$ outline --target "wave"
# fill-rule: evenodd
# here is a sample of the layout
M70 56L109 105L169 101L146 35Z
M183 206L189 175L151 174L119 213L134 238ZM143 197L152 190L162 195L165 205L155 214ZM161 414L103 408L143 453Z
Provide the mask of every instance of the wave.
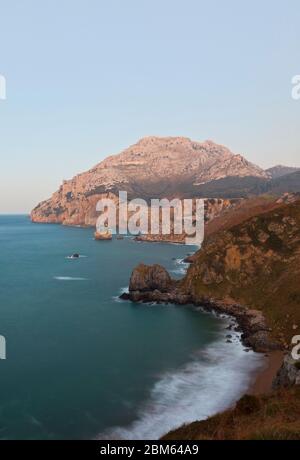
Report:
M187 423L204 419L231 406L249 387L255 370L265 365L266 358L252 351L245 353L244 348L239 339L239 335L231 332L233 339L232 343L226 343L226 335L223 331L220 339L196 354L190 362L179 369L166 373L156 382L151 391L149 399L138 412L136 421L127 427L114 427L99 435L98 439L156 440L169 431Z
M175 267L172 271L171 269L171 273L178 275L185 275L189 266L190 265L183 260L185 259L177 258L179 259L175 259Z
M79 255L79 257L67 256L64 258L68 259L75 260L79 258L86 258L89 256L83 255Z
M54 278L55 280L64 281L81 281L88 280L88 278L78 277L61 276L55 276Z
M124 287L120 288L119 293L118 295L112 297L112 298L114 301L119 303L122 302L122 299L120 299L120 295L122 295L124 293L128 293L129 289L129 286Z

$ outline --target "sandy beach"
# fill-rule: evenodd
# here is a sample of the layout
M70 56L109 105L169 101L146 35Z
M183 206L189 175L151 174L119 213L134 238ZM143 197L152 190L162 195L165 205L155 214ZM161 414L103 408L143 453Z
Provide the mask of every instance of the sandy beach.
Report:
M268 353L268 359L266 365L254 378L250 386L248 393L252 394L257 395L268 393L272 390L272 383L278 371L282 364L284 355L284 351L276 351Z

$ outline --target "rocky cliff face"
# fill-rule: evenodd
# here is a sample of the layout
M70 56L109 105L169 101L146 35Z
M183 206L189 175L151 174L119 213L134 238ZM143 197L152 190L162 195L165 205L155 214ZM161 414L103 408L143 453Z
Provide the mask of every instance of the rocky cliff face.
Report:
M250 307L261 309L268 319L277 337L281 339L287 346L291 337L300 331L300 311L299 307L300 293L300 203L298 199L295 203L285 204L273 210L251 218L240 224L215 234L206 240L201 250L197 253L184 281L184 289L196 296L205 296L223 299L228 298Z
M192 141L186 138L176 137L161 138L157 137L149 137L141 140L118 155L109 157L88 171L78 175L72 179L64 182L59 189L50 199L39 204L31 213L31 217L34 222L62 223L68 225L94 225L96 220L96 213L95 209L97 201L104 196L115 198L120 190L128 191L129 198L137 197L146 199L168 197L166 198L178 197L197 196L198 187L206 183L228 177L253 177L265 179L269 176L260 168L252 164L240 155L235 155L226 148L209 141L201 143Z
M243 333L242 338L245 345L250 347L259 352L263 352L280 349L280 344L272 339L270 335L270 329L261 311L248 308L233 301L223 301L201 295L196 295L185 289L184 283L171 279L168 273L162 266L158 265L148 266L141 264L133 270L130 280L129 293L122 294L121 298L125 300L131 300L134 302L141 302L172 303L182 305L190 304L199 305L208 310L213 310L221 314L226 314L235 317Z

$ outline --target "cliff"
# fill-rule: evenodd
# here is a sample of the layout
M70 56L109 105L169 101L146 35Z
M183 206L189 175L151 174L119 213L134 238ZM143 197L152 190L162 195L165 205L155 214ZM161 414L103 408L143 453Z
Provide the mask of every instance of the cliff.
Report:
M291 337L300 331L300 311L299 307L300 293L300 199L293 203L284 204L273 210L253 217L226 230L214 234L206 240L201 250L196 253L194 260L182 284L182 290L198 298L205 297L212 297L216 299L231 299L250 308L257 308L263 311L273 331L273 335L287 346Z

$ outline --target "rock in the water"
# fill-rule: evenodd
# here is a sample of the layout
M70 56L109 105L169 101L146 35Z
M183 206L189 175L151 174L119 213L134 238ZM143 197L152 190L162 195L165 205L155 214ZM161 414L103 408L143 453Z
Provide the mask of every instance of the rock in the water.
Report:
M130 280L129 289L130 292L134 291L138 291L142 292L149 291L158 290L161 292L167 292L172 282L171 278L169 274L165 268L157 264L150 266L141 264L133 270Z
M108 230L102 232L96 231L94 235L95 240L99 241L103 241L112 240L112 233Z

